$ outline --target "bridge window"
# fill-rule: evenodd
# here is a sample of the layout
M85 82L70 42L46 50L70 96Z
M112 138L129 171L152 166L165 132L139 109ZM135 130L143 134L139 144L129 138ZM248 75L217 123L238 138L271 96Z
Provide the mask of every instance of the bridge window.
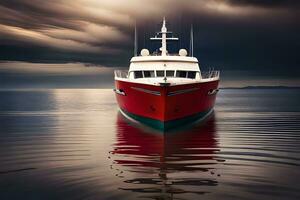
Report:
M134 71L134 77L135 79L142 78L143 78L143 74L142 71Z
M172 70L166 70L166 77L174 77L174 72L176 71Z
M145 78L150 77L155 77L154 71L143 71L144 75Z
M186 78L187 74L187 71L185 71L177 70L176 73L176 77L185 78Z
M164 77L164 70L157 70L156 73L157 77Z
M188 71L188 73L187 78L194 79L195 79L196 75L196 71Z

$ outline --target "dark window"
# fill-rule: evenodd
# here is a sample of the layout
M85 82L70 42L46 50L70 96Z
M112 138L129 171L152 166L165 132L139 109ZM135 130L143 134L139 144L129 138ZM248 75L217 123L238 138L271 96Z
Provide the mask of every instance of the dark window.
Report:
M193 79L195 79L196 75L196 71L188 71L188 76L186 77Z
M164 77L164 71L162 70L158 70L157 72L156 70L157 77Z
M176 70L176 77L185 78L186 78L187 72L188 71L182 71L178 70L177 72Z
M144 71L144 77L156 77L154 75L154 71Z
M166 76L169 77L174 77L174 72L176 71L172 70L166 70Z
M142 78L143 78L143 74L142 71L134 71L134 77L135 79Z

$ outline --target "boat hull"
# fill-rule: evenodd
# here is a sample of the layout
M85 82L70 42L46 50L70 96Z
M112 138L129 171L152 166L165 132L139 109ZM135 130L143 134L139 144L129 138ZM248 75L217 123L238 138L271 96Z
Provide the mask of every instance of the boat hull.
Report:
M158 85L151 85L119 80L115 80L116 99L122 112L129 117L160 129L168 129L177 125L181 125L187 122L190 122L204 117L210 113L214 107L219 80L207 82L197 82L188 84L176 85L170 85L166 84Z

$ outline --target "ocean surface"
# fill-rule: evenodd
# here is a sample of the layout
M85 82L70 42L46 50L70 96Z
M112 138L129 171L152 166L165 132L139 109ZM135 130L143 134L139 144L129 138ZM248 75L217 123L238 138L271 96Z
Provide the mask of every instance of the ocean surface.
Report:
M104 199L208 199L222 200L227 199L265 199L275 200L290 199L300 200L300 89L223 89L218 94L214 113L204 121L163 134L150 128L124 118L119 112L112 90L100 89L51 89L45 90L0 91L0 200L27 199L31 200Z

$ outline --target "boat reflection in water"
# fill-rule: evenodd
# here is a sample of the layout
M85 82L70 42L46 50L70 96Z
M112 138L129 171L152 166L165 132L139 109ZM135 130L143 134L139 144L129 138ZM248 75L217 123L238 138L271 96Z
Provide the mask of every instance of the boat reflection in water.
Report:
M155 199L174 199L178 198L183 199L194 199L196 195L210 193L218 183L218 178L221 176L217 166L223 161L217 159L215 153L218 149L218 143L216 139L216 130L214 114L201 124L180 131L167 133L153 133L153 130L148 130L133 123L119 113L117 119L117 138L109 157L113 160L112 168L123 182L119 189L123 191L132 191L136 197Z

